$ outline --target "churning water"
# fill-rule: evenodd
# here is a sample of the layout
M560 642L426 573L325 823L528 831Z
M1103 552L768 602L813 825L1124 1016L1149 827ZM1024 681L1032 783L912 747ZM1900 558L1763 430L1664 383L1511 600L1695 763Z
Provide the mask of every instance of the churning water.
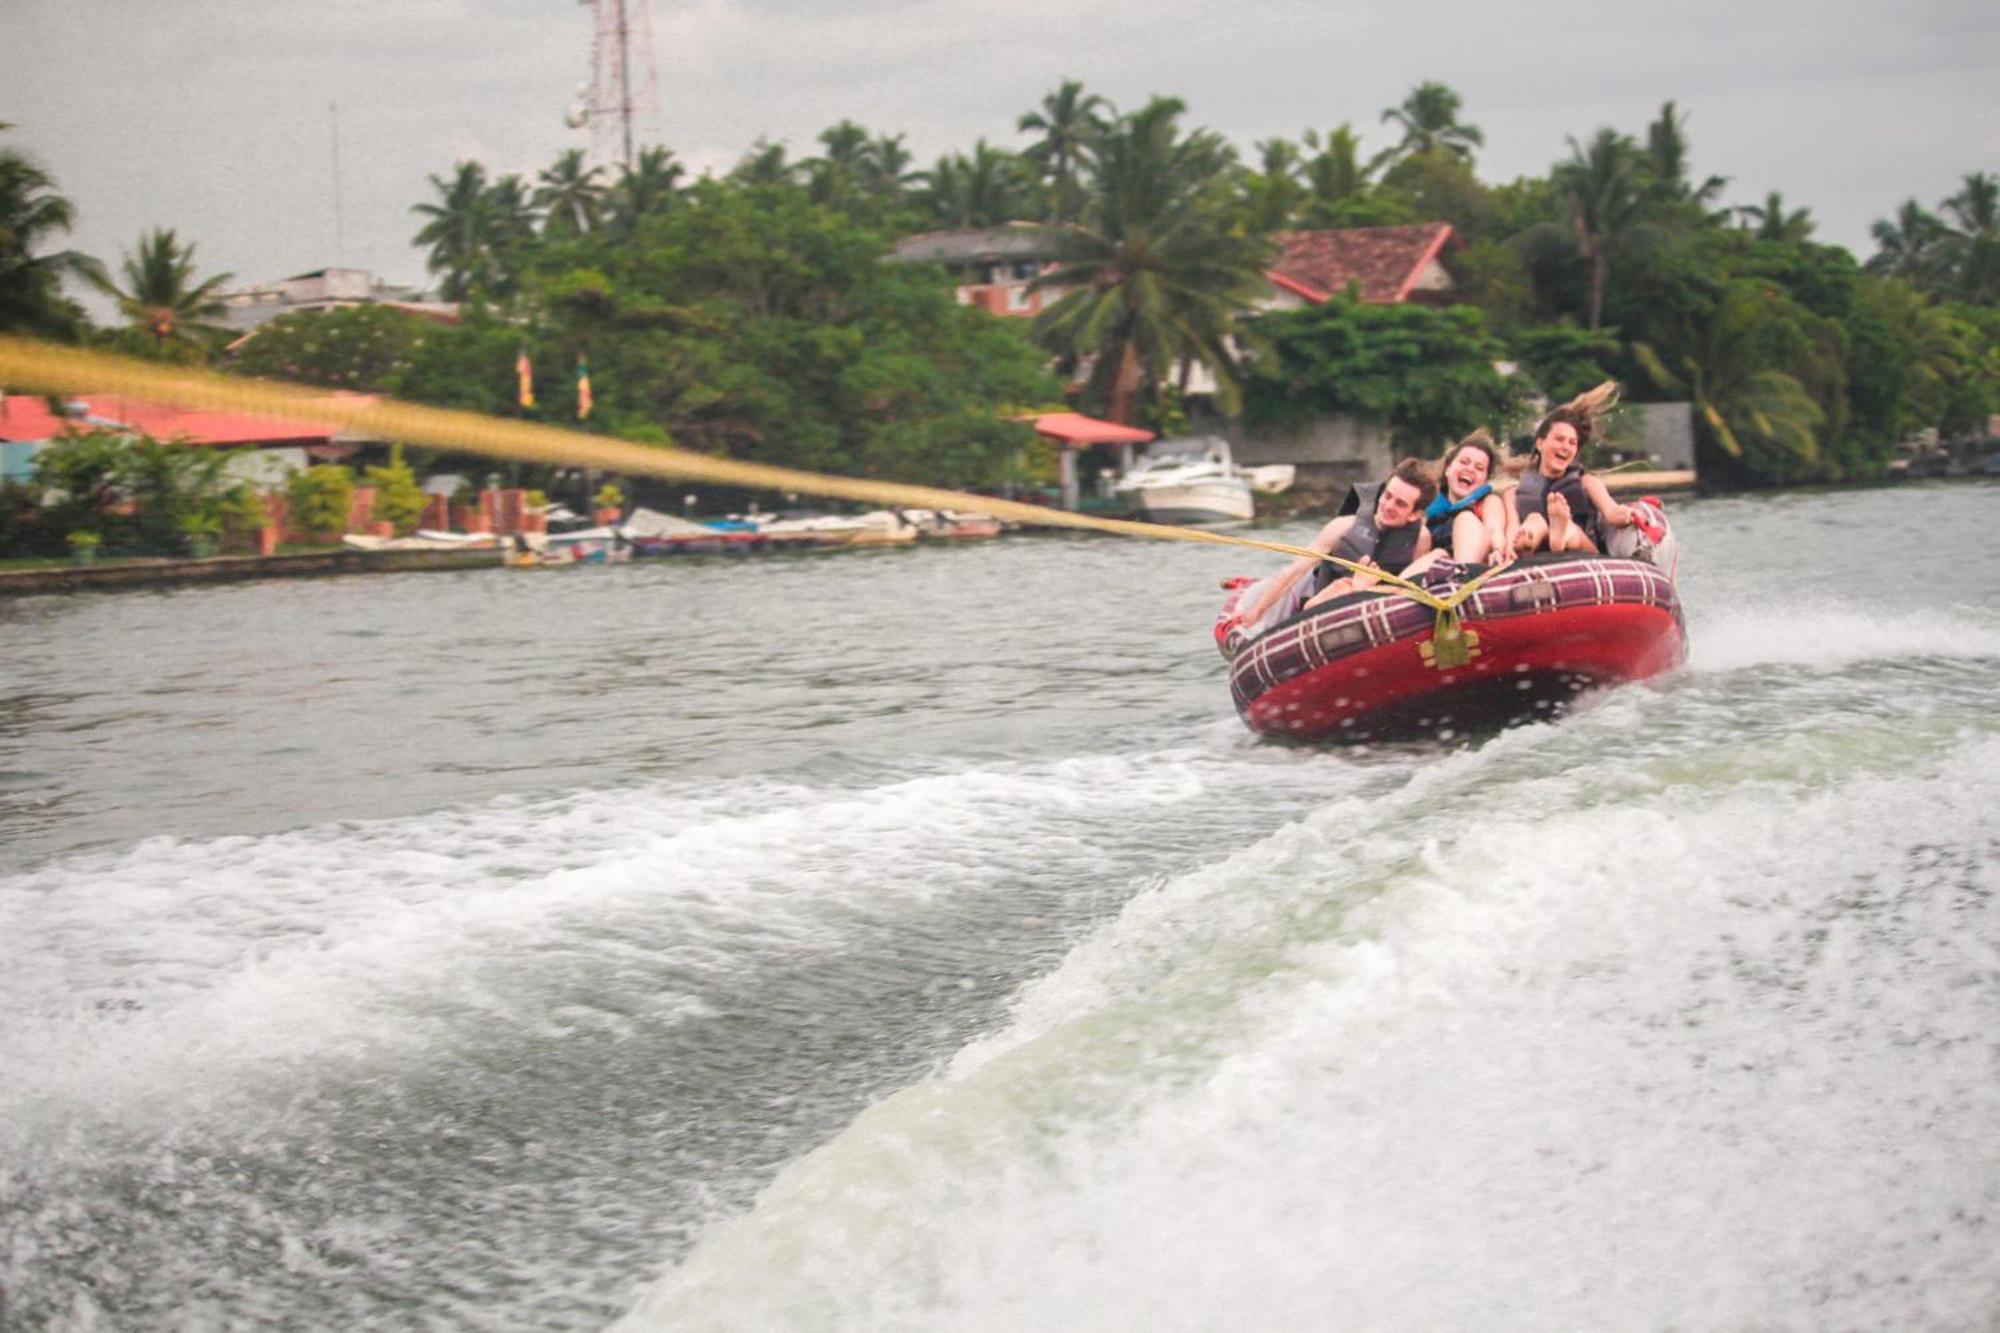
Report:
M1207 629L1219 576L1265 563L1230 551L1061 537L831 558L375 578L0 603L0 1282L7 1328L409 1328L695 1330L1992 1329L2000 1285L2000 486L1962 485L1677 504L1693 661L1679 677L1466 747L1309 750L1259 744L1235 723Z

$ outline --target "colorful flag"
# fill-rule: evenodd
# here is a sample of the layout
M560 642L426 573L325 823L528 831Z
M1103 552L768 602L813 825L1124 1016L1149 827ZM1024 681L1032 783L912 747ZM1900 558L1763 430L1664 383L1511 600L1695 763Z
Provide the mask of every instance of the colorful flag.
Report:
M577 365L577 415L580 420L587 419L592 409L593 403L592 388L586 361L580 356Z
M532 367L527 353L523 350L518 354L516 367L518 382L518 404L524 409L532 409L535 405L532 376Z

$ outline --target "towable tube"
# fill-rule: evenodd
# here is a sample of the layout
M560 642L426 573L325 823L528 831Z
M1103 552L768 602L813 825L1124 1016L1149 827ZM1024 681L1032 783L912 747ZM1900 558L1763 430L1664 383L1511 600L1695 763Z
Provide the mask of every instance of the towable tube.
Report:
M1444 668L1434 664L1435 611L1405 596L1372 592L1350 594L1293 617L1244 642L1232 614L1245 588L1235 588L1216 626L1217 641L1230 661L1230 688L1244 723L1261 735L1309 740L1453 735L1554 713L1584 690L1646 679L1677 667L1685 658L1685 628L1675 586L1669 574L1646 560L1595 555L1564 554L1529 556L1483 581L1460 608L1471 660ZM1427 586L1442 597L1483 568L1471 565Z

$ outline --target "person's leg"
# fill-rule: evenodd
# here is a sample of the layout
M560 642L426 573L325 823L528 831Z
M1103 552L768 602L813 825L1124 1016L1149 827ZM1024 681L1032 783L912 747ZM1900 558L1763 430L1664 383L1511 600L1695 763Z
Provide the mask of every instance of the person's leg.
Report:
M1456 515L1453 521L1450 544L1451 557L1457 562L1471 564L1484 563L1488 556L1490 547L1490 537L1485 525L1474 510L1465 510Z

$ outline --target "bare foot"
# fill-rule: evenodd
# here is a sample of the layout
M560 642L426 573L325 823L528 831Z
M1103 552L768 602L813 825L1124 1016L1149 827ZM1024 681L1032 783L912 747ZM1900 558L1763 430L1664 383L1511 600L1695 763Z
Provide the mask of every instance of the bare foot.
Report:
M1523 554L1530 553L1539 546L1546 531L1546 521L1539 515L1530 515L1516 532L1513 544L1515 552Z
M1553 552L1568 549L1572 523L1571 509L1566 499L1559 493L1551 492L1547 498L1547 515L1549 527L1548 549Z

